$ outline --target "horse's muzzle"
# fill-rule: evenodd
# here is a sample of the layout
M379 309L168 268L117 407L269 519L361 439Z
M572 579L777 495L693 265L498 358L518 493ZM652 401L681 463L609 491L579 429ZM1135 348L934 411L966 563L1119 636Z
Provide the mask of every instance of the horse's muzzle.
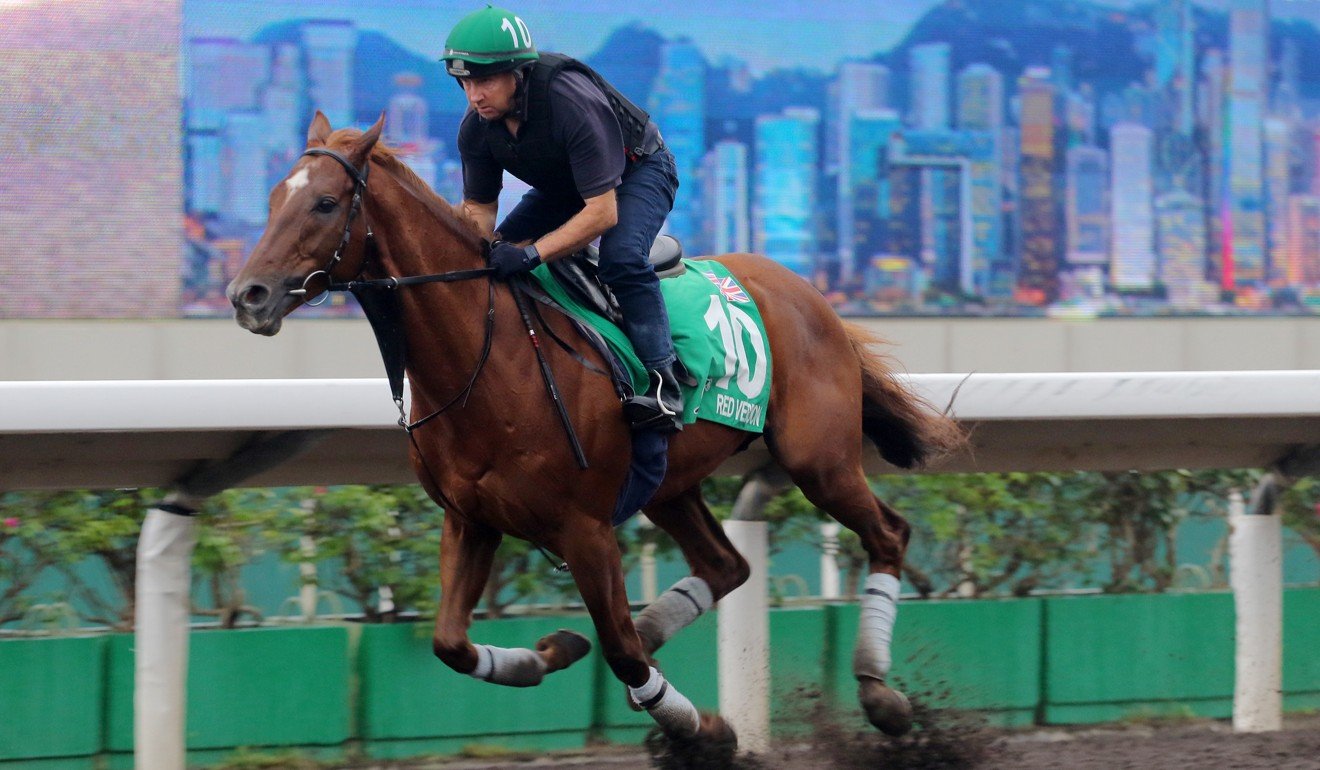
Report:
M285 291L277 292L263 282L253 280L241 284L231 283L227 289L227 295L235 310L235 320L243 328L254 333L270 336L277 334L282 325L284 300L292 299Z

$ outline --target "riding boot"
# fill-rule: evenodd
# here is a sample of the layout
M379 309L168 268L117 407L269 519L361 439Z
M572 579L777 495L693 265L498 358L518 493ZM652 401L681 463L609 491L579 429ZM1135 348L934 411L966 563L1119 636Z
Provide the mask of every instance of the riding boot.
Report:
M624 403L624 415L635 431L654 430L666 434L681 431L683 423L684 403L674 364L666 364L648 372L649 384L646 391L630 398Z

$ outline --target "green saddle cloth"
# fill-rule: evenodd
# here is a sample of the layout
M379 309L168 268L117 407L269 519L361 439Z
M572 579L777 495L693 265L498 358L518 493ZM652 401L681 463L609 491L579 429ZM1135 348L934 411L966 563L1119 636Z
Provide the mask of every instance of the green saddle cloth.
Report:
M758 433L763 432L771 382L771 359L761 316L752 298L723 265L715 261L685 259L685 273L659 281L668 312L676 355L697 384L683 387L685 403L684 423L703 419ZM578 301L556 281L547 265L541 265L530 274L548 295L601 334L626 368L637 393L647 387L647 373L622 329Z

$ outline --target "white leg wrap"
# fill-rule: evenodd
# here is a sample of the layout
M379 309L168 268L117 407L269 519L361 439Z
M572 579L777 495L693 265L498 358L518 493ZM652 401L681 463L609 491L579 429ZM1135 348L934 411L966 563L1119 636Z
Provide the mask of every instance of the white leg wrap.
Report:
M650 676L646 683L637 688L628 687L630 696L647 711L667 735L679 737L688 737L696 734L700 727L700 717L697 710L689 700L668 683L656 668L650 667Z
M516 687L528 687L538 685L544 677L547 667L545 661L536 651L525 648L511 649L479 644L476 647L478 654L478 662L473 671L468 674L472 677L497 684Z
M883 573L870 574L865 583L865 591L861 599L859 627L853 662L854 674L883 680L888 673L891 663L890 649L899 593L899 580L893 576Z
M634 621L637 631L657 648L669 640L673 635L693 622L713 605L713 596L709 585L701 577L689 576L680 580L645 608Z

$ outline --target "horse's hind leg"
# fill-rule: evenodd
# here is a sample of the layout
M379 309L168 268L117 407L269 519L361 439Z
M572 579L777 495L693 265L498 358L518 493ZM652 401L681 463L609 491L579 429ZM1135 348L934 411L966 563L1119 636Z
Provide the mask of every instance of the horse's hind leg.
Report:
M572 527L573 537L564 541L559 549L569 566L583 600L593 620L604 657L616 677L628 686L630 696L648 712L668 737L683 740L717 739L731 748L737 745L731 730L719 716L700 714L690 701L649 664L648 658L630 615L619 551L612 529L606 521L593 521Z
M520 687L532 686L540 683L546 674L565 668L583 657L590 649L590 641L575 632L560 630L541 639L534 650L523 648L512 649L473 644L469 637L472 613L481 596L490 572L495 551L501 539L499 532L487 526L465 521L454 515L445 515L441 544L441 599L434 630L433 647L435 655L454 670L492 683Z
M746 581L749 575L749 564L735 549L705 503L698 485L666 501L648 506L644 514L676 541L692 573L680 580L646 607L634 621L647 653L651 655L675 634L693 622L716 602Z
M877 499L870 489L860 463L861 436L858 424L818 419L786 432L782 424L771 440L772 453L809 500L858 535L869 559L869 572L861 602L861 616L853 663L854 673L859 682L859 698L870 722L885 733L900 735L911 727L911 708L904 695L884 684L891 662L890 645L897 608L899 577L911 527L900 515ZM839 410L850 417L861 410Z

